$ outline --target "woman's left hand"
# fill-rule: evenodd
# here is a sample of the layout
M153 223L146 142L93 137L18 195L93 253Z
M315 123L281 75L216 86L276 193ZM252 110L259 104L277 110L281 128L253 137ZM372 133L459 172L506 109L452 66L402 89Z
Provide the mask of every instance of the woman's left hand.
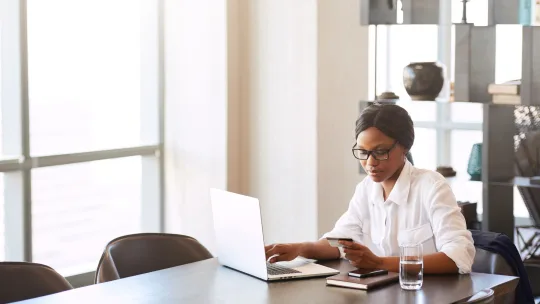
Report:
M384 260L371 252L372 251L367 247L357 243L353 242L343 241L339 241L344 247L345 258L349 260L352 265L358 268L363 268L370 269L379 268Z

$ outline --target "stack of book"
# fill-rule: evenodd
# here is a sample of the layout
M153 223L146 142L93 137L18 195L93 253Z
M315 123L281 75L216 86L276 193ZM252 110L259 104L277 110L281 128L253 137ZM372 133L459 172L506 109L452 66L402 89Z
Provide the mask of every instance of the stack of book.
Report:
M521 104L520 89L521 84L521 80L514 80L506 82L497 84L493 83L488 86L488 93L492 95L492 102L496 104Z

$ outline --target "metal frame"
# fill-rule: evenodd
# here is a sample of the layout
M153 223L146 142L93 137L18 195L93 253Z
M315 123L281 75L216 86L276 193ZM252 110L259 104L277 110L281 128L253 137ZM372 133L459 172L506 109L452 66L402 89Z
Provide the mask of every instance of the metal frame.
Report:
M134 156L142 156L143 179L142 184L142 231L164 231L164 192L165 194L163 145L164 139L164 83L163 0L153 1L143 1L145 18L144 25L146 30L142 31L143 73L141 105L141 141L154 144L105 150L55 155L33 156L30 153L28 75L27 24L26 19L27 0L0 0L1 40L0 50L2 67L1 87L2 115L3 130L10 130L2 133L4 146L3 155L13 155L0 160L0 172L4 173L5 193L5 214L6 260L32 261L32 226L31 177L32 169L51 166L55 166ZM89 277L92 272L72 277L76 279L83 275ZM155 29L148 32L148 28Z

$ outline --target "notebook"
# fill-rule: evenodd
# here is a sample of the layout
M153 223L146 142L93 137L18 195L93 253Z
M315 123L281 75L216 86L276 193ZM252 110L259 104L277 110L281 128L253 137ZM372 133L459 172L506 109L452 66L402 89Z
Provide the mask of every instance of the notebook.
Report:
M362 278L354 277L350 276L346 273L335 275L327 278L326 281L327 285L337 286L350 288L367 290L372 289L376 287L389 284L395 282L399 281L399 273L391 272L385 275L380 275L372 277Z

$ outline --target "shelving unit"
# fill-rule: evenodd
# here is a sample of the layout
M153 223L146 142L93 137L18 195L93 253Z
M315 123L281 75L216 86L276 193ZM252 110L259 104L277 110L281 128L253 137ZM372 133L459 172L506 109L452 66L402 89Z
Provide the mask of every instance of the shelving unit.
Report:
M497 0L488 0L488 26L475 26L471 24L453 24L440 21L444 14L439 13L441 0L402 0L403 20L402 24L454 25L456 38L454 63L455 69L454 99L482 104L483 118L482 129L483 133L482 178L479 182L482 186L482 229L503 233L512 239L514 238L514 187L518 186L522 194L526 192L529 197L537 197L540 201L540 185L530 184L527 179L516 177L515 164L515 136L524 131L519 128L518 118L520 111L513 105L492 104L487 89L487 84L495 82L495 64L496 40L495 29L498 24L520 24L519 1ZM521 108L540 105L540 41L540 27L526 25L522 25L523 44L522 53L522 73L521 96L522 103ZM391 6L389 1L361 0L360 24L365 26L370 25L398 25L397 10L397 1L391 1ZM360 110L367 105L372 101L360 101ZM448 102L444 101L416 101L420 103ZM397 104L414 101L396 101ZM535 222L540 222L536 217Z

